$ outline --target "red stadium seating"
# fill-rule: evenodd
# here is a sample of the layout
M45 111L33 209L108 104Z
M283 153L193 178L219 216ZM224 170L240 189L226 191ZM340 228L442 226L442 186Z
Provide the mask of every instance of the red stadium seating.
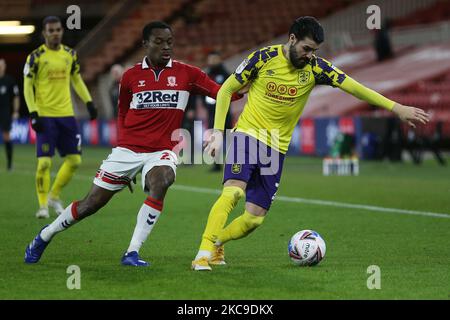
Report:
M387 94L390 99L405 105L416 106L425 109L431 116L431 120L429 124L425 125L419 125L417 129L418 133L422 136L426 136L431 137L435 132L437 123L442 121L442 133L443 137L450 138L450 79L446 78L450 76L450 70L428 80L421 80L397 91ZM367 115L388 116L391 114L387 111L375 110L370 111L367 106L351 112L351 115ZM407 125L405 124L403 130L407 132Z
M395 27L416 25L419 24L426 24L446 20L450 20L450 2L447 0L439 0L431 6L418 10L404 17L402 17L393 21L393 26Z
M82 61L83 65L83 77L88 81L92 81L99 74L104 71L112 64L131 51L135 50L136 46L141 43L141 34L143 26L150 21L157 20L166 20L184 5L189 0L154 1L148 0L144 0L142 5L139 6L113 28L110 38L91 55Z
M194 64L201 67L205 65L205 55L212 50L220 50L225 58L237 53L255 46L287 32L290 25L295 18L302 15L312 15L320 18L361 0L339 0L322 2L288 1L282 6L271 0L256 0L252 1L230 0L225 1L217 0L204 0L198 1L188 0L155 1L145 0L140 6L112 30L111 38L90 57L84 60L84 76L87 81L94 79L100 72L104 72L109 65L134 51L140 51L140 34L143 24L153 20L175 20L171 23L177 42L175 49L177 59ZM194 21L190 21L182 9L189 5L194 9Z
M180 38L186 39L181 45L193 47L187 52L181 50L177 51L177 58L199 66L205 66L205 52L212 50L220 50L225 58L244 50L251 48L282 34L286 34L293 20L302 15L310 15L320 18L359 1L340 0L321 2L295 1L288 1L282 6L271 0L243 1L239 0L217 1L208 0L200 2L195 6L201 21L193 25L181 24L174 28L177 36L177 46L180 46Z

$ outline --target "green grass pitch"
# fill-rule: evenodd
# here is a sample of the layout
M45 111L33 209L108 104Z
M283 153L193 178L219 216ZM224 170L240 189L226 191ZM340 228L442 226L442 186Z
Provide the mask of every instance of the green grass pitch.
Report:
M321 159L287 157L278 196L311 199L417 211L417 215L305 203L297 203L279 199L275 201L263 225L249 237L226 244L227 266L216 267L209 274L190 271L190 263L196 253L209 210L218 195L200 190L186 190L183 185L220 190L222 174L209 172L207 166L179 166L175 186L169 190L162 215L151 235L141 250L141 256L152 263L151 267L141 269L120 266L120 259L129 242L134 228L137 212L145 197L138 182L133 195L126 189L120 193L101 211L55 237L37 265L26 265L23 261L24 249L44 224L52 222L56 214L44 221L36 219L37 202L34 185L35 155L32 146L16 146L14 172L4 172L4 152L0 153L0 218L1 224L0 299L272 299L450 299L450 218L423 215L419 212L450 213L450 167L440 167L432 159L419 166L408 163L362 162L360 177L321 176ZM287 256L287 244L290 237L300 229L314 229L322 235L328 245L325 259L316 267L295 267ZM90 188L93 175L111 149L85 147L83 157L83 164L70 184L64 190L62 196L65 203L84 197ZM67 267L77 265L81 273L81 289L67 289ZM368 290L367 281L371 275L366 271L371 264L380 267L381 289ZM228 222L243 212L242 202L232 213ZM52 171L54 175L62 160L55 156Z

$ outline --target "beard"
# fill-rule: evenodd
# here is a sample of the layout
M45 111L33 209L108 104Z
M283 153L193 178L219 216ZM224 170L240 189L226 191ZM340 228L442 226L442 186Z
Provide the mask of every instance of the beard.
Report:
M300 69L304 68L309 62L309 59L307 58L300 58L296 51L294 47L294 45L290 45L289 48L289 58L292 64L295 68Z

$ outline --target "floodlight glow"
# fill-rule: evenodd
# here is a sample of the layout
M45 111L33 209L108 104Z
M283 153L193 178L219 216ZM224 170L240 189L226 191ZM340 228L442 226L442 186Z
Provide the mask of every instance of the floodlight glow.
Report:
M5 26L18 26L22 23L21 22L16 20L17 21L0 21L0 27Z
M34 32L36 26L30 25L6 26L2 25L1 25L0 26L0 35L19 35L30 34Z

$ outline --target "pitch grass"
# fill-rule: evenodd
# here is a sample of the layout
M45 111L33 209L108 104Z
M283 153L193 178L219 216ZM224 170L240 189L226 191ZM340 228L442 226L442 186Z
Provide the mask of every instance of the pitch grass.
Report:
M190 271L190 263L196 252L209 210L217 195L171 189L168 194L161 219L141 251L141 255L152 263L151 267L139 269L123 267L118 263L129 242L135 224L136 214L145 197L138 185L133 195L127 189L120 193L100 212L58 235L49 246L38 265L23 264L24 249L44 224L51 222L55 215L45 221L33 217L37 207L34 184L35 156L31 146L15 146L15 170L9 173L0 168L0 241L1 245L0 278L0 299L274 299L450 299L450 219L387 213L276 201L264 224L249 237L229 243L226 247L227 266L217 267L211 273L199 273ZM450 167L439 167L432 159L421 166L383 162L362 162L359 177L322 177L320 159L287 157L279 194L285 196L317 199L450 214ZM324 237L327 245L326 257L317 267L299 268L290 263L286 250L289 238L300 229L314 229ZM73 181L64 190L63 197L66 202L84 197L90 187L93 174L111 150L104 148L85 148L82 165ZM221 174L208 172L207 166L180 166L175 184L217 189L221 187ZM68 290L66 284L69 275L66 271L69 265L78 265L81 271L81 290ZM372 265L380 266L381 273L381 290L368 290L367 285L367 268ZM229 221L243 211L241 203L232 214ZM56 172L61 160L55 156L52 171Z

